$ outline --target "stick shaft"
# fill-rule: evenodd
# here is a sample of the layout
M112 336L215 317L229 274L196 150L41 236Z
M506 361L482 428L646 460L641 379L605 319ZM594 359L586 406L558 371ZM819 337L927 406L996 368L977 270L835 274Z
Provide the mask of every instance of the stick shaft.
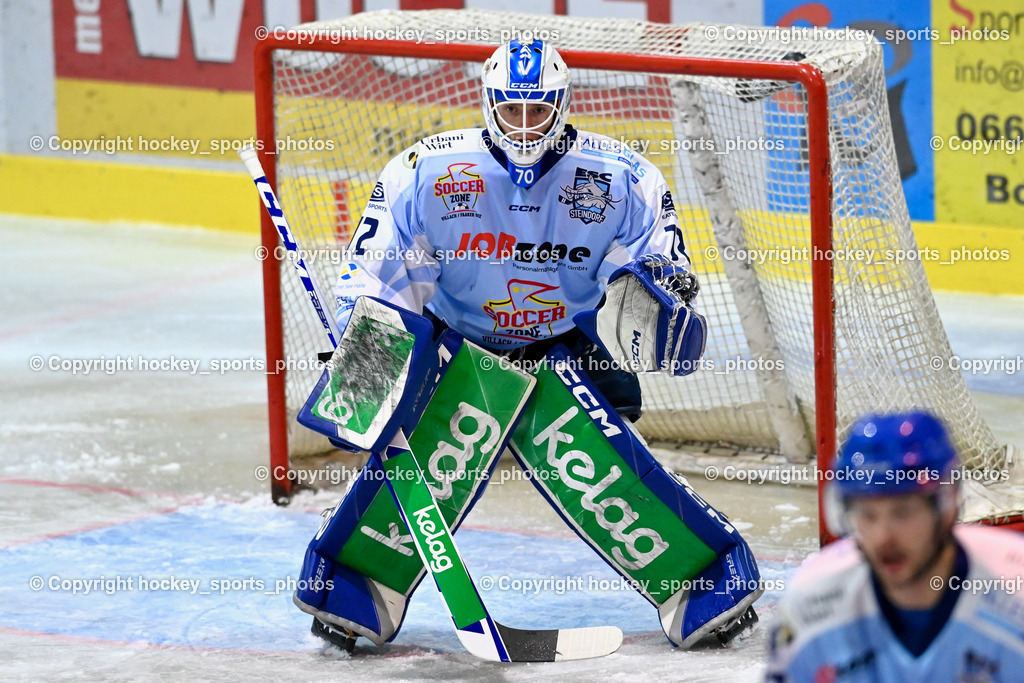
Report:
M324 297L313 274L307 266L301 254L293 232L280 206L273 189L268 182L255 150L251 147L244 147L237 152L243 161L280 236L288 255L288 259L292 261L333 349L337 346L340 337L334 317L326 312L323 305Z

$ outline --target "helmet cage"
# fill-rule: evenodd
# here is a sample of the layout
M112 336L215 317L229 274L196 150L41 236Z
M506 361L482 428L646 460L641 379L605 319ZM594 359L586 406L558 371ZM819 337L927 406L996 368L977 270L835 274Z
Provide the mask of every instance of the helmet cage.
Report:
M501 148L507 152L513 152L513 162L541 156L545 151L553 148L564 131L567 88L542 92L532 91L505 90L485 87L486 116L488 128ZM548 115L539 123L529 125L528 114L531 108L539 105L548 109ZM507 104L520 105L521 121L515 121L507 114L503 115L500 108Z

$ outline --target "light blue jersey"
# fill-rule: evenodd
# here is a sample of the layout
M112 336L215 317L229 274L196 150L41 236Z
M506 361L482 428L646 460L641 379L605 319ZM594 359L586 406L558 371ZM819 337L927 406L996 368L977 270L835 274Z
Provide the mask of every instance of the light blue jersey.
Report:
M483 129L456 130L428 137L390 162L381 174L350 245L352 260L343 266L335 291L341 327L347 322L350 306L358 295L376 296L418 313L428 309L470 340L497 350L517 347L569 331L574 314L597 307L611 272L644 254L659 253L688 266L677 216L664 176L654 165L610 138L567 128L562 153L551 152L533 168L507 170L502 152L491 149Z
M967 577L953 578L961 592L945 625L923 653L915 658L896 637L880 610L865 559L848 538L833 544L799 568L779 603L776 622L769 637L767 681L832 681L908 683L942 681L1024 681L1024 557L1024 537L1015 532L963 525L955 528L955 536L967 556Z

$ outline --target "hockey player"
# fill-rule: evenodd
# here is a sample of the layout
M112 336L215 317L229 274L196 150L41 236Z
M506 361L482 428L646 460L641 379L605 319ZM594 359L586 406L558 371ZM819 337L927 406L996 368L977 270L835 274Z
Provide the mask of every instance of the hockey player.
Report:
M958 511L958 487L952 474L957 466L957 457L943 424L926 412L909 412L890 415L869 415L858 422L837 456L833 493L841 530L850 534L804 564L795 574L780 601L776 622L770 632L767 681L841 680L846 681L1019 681L1024 671L1024 599L1020 593L1024 568L1024 542L1018 534L984 527L955 524Z
M548 43L512 41L498 48L482 69L483 129L454 130L427 137L388 163L375 186L350 244L352 260L344 266L335 289L339 327L344 329L358 296L373 296L429 318L438 332L450 327L475 344L515 360L536 361L558 344L566 346L601 398L626 420L625 447L644 453L630 458L638 480L644 476L654 491L645 500L664 499L679 523L685 507L698 546L690 578L700 572L706 591L678 590L680 575L671 575L675 588L662 596L644 595L658 607L668 639L685 648L713 631L726 641L755 618L749 605L762 593L755 561L737 531L686 486L660 467L630 426L641 414L641 393L635 370L692 373L705 345L705 321L690 304L697 293L671 194L658 167L611 138L574 129L567 121L572 93L570 71ZM359 608L338 589L331 595L297 593L296 604L323 622L313 630L363 635L380 644L394 637L405 611L406 588L384 608L379 588L356 588L366 595ZM323 567L346 541L363 507L344 503L325 536L340 540L311 545L304 573L340 572L336 583L361 586L363 581L336 563ZM688 546L681 540L624 533L635 515L627 501L619 497L622 521L599 520L618 539L658 540L643 559L628 559L620 548L598 549L599 542L582 535L617 569L651 570L647 563L671 545L674 553ZM683 303L664 311L648 291L659 276ZM552 421L547 432L552 453L570 438ZM621 474L626 466L614 465L608 471Z

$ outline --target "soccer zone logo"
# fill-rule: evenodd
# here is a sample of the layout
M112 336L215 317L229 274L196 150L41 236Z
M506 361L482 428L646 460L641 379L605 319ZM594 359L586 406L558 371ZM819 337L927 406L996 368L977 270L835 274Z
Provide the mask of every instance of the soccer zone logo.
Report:
M606 219L605 212L610 206L613 210L616 204L623 198L614 199L611 194L612 174L592 171L577 166L573 186L562 186L562 194L558 197L559 202L570 206L569 217L580 219L584 224L601 223Z
M502 300L489 300L483 308L485 313L495 321L494 333L500 336L531 341L552 335L551 323L565 318L565 307L561 302L540 296L559 288L558 286L537 282L515 279L507 282L507 298Z
M475 208L481 196L485 192L484 181L480 175L471 171L477 165L469 163L456 163L448 166L448 174L437 178L434 188L434 196L441 198L448 212L441 217L442 221L454 218L481 218L482 216Z

